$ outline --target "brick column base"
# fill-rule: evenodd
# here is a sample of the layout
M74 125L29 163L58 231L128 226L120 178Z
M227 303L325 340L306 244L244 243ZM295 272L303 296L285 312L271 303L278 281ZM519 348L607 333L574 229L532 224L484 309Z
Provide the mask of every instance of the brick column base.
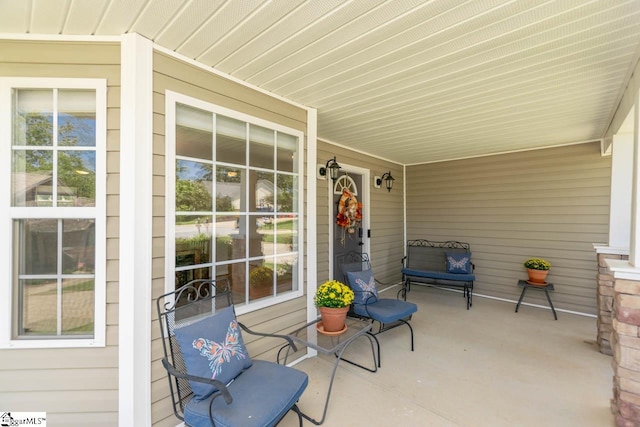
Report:
M607 259L628 260L628 255L622 255L606 253L598 253L597 294L597 305L598 309L597 326L597 344L601 353L608 355L613 355L610 340L610 336L612 332L612 315L614 291L614 278L605 261Z
M613 398L611 402L611 408L615 417L616 427L640 427L640 281L635 281L617 278L614 282L614 291L611 341L613 352L612 366L614 371L613 386Z

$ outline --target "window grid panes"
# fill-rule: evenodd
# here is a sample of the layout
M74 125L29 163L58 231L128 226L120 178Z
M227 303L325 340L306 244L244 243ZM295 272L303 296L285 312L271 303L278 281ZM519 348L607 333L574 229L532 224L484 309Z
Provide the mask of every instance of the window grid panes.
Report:
M176 103L175 218L175 248L176 288L191 280L216 277L229 279L235 304L244 304L298 290L299 285L298 270L298 215L298 161L299 137L183 104Z
M12 89L11 186L12 229L13 315L12 339L48 339L55 338L90 339L95 337L96 231L96 158L97 154L96 111L96 89L41 89ZM77 215L67 213L60 218L60 209L74 208Z

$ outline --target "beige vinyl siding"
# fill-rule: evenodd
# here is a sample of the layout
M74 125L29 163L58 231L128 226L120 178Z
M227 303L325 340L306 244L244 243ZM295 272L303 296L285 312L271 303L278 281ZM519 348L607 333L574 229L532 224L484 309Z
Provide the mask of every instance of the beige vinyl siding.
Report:
M370 250L372 266L376 279L386 283L396 283L401 281L401 260L403 252L403 169L400 165L319 140L318 142L317 157L318 164L324 165L328 159L336 157L339 164L346 164L370 170L370 179L368 183L363 183L370 187L370 195L369 208L371 233ZM329 228L333 223L329 224L329 210L333 209L333 205L329 203L327 187L332 180L317 180L317 234L318 284L329 278L329 256L330 258ZM374 188L373 181L375 176L380 176L384 173L390 171L395 180L393 189L390 193L386 188L384 182L380 188Z
M165 138L165 91L169 90L256 117L306 132L307 120L306 110L224 78L193 65L156 51L153 56L153 109L154 117L153 130L154 134L153 185L153 260L152 267L154 300L165 291ZM155 427L174 427L178 421L173 415L166 373L161 363L162 353L162 344L154 305L152 329L152 422ZM284 333L298 325L304 324L306 317L306 296L241 316L241 321L251 328L259 331ZM268 360L275 360L277 349L282 344L279 340L256 339L250 335L243 334L251 357Z
M597 264L593 243L607 243L608 235L611 158L601 156L598 142L563 147L463 160L407 167L407 239L424 238L437 241L454 240L470 242L476 277L474 293L512 300L518 300L521 289L517 287L517 280L528 277L522 262L529 257L542 257L551 262L552 267L547 280L556 286L551 298L557 308L596 315L596 280ZM525 301L547 306L543 293L529 292Z
M12 41L0 39L0 76L28 77L107 78L107 201L106 322L106 348L30 349L0 350L0 401L2 409L14 411L47 411L48 426L117 426L118 414L118 242L119 131L120 101L120 44L105 43Z

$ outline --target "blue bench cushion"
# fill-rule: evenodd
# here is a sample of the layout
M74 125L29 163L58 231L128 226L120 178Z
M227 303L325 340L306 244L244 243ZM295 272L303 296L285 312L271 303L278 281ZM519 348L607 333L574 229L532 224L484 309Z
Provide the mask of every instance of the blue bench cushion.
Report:
M409 276L427 278L442 280L461 281L475 281L475 275L469 274L448 273L435 271L419 270L407 268L403 268L402 271L403 274Z
M366 305L364 304L354 304L353 307L355 313L362 316L369 317L382 323L390 323L409 316L417 311L417 307L416 304L401 300L384 298L386 299L379 299L373 304Z
M228 387L233 399L231 404L227 405L222 395L216 398L213 404L213 414L216 427L225 427L238 426L251 427L274 426L298 400L308 384L308 378L307 374L296 369L270 362L259 360L253 360L253 365L236 378ZM209 418L209 409L210 399L200 400L192 398L185 406L184 419L186 424L193 427L211 427L211 422ZM256 406L259 401L260 405Z

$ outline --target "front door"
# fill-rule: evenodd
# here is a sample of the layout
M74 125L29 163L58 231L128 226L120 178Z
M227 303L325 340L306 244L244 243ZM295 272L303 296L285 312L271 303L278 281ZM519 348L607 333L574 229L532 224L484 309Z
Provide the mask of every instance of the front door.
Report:
M362 187L363 176L360 174L348 172L339 177L333 185L333 212L332 217L333 237L333 278L340 281L344 281L339 262L340 258L345 254L351 251L355 251L361 253L363 250L365 234L363 226L364 222L363 212L364 194Z

